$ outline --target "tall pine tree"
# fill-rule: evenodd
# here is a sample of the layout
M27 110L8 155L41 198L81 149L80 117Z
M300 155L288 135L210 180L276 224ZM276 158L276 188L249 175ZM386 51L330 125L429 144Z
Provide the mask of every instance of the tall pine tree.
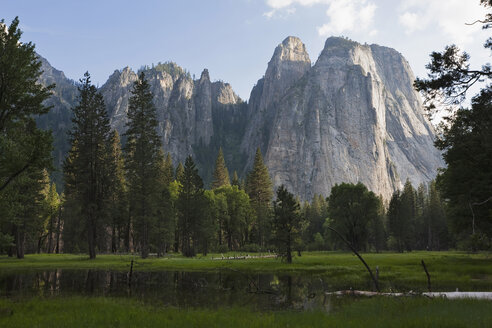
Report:
M258 148L255 155L253 168L247 176L246 189L251 201L252 207L256 215L255 230L255 238L258 244L262 247L264 247L269 237L268 233L270 224L271 210L271 201L273 196L272 183L266 166L264 165L262 155L260 149Z
M111 252L117 252L119 249L122 241L126 242L129 238L130 230L129 225L127 194L127 188L125 174L124 160L121 148L120 138L118 132L115 130L111 132L108 153L109 158L115 171L111 174L110 195L110 220L109 224L111 229Z
M229 186L230 182L228 170L226 166L222 150L222 148L219 148L219 152L216 160L214 173L213 174L213 179L211 189L215 189L219 188L223 186Z
M135 234L141 253L142 258L148 257L150 246L149 242L151 231L156 222L158 203L161 192L161 186L157 178L160 170L159 166L162 160L161 142L156 130L158 123L156 116L156 112L153 102L153 96L150 90L150 86L146 80L143 72L141 72L138 79L133 86L132 95L129 100L128 120L126 133L127 141L124 149L125 153L125 162L128 176L130 212L135 230Z
M75 202L76 206L75 214L83 220L87 238L88 252L91 259L96 258L96 248L108 211L108 201L110 181L110 177L113 172L113 168L107 160L107 153L110 136L110 129L109 120L103 98L94 85L91 84L89 73L85 73L79 88L79 104L73 108L73 127L69 134L69 138L72 146L64 166L67 195L71 202ZM80 223L73 220L71 224L80 225Z
M181 184L181 188L177 202L177 206L179 213L179 222L178 220L181 248L182 254L188 257L195 257L200 232L202 225L201 220L203 208L205 202L203 186L203 182L191 156L188 156L185 162L183 173L181 178L179 181Z

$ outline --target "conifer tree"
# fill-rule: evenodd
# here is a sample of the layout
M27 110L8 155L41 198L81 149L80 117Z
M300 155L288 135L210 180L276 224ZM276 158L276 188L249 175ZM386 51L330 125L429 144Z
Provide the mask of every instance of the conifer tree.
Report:
M120 138L118 132L115 130L111 132L108 150L108 160L112 162L112 166L114 171L110 176L111 180L110 187L110 216L111 238L111 252L118 252L122 240L126 241L129 239L130 229L127 201L127 188L125 174L124 160L121 148Z
M178 201L177 205L179 213L179 228L181 248L183 255L190 257L195 256L201 225L200 221L205 199L204 197L203 182L200 176L193 160L191 156L188 156L186 160L182 176L179 181L181 184L181 189L178 197Z
M223 186L229 186L230 182L228 170L226 166L222 150L222 148L219 148L219 152L216 160L214 173L213 174L213 179L211 189L215 189L219 188Z
M177 181L181 181L183 177L184 172L184 168L181 162L179 162L176 168L175 177L175 178Z
M233 176L231 183L232 186L237 186L240 190L241 188L241 182L237 174L237 170L236 172L234 169Z
M175 198L173 189L175 188L174 174L174 170L170 153L163 157L159 165L159 174L158 179L160 186L161 193L157 208L157 219L156 224L150 240L156 249L158 256L164 255L175 241L176 228L176 212L174 204Z
M391 238L390 245L388 246L395 248L399 252L403 252L404 248L405 228L405 223L402 218L401 211L401 194L399 190L396 190L392 195L389 205L387 214L388 220L388 225Z
M174 180L174 169L171 155L168 151L164 164L163 171L163 175L164 183L168 185L169 184Z
M411 251L415 246L416 220L416 194L415 190L408 179L407 179L402 192L400 199L400 207L401 205L400 213L401 219L405 226L403 238L404 244L407 251Z
M274 239L278 249L279 255L285 259L287 263L292 263L292 251L297 242L299 241L302 222L300 212L300 205L292 193L290 193L282 184L277 191L277 198L274 202L274 214L273 225Z
M50 131L44 131L38 128L35 121L36 116L45 114L51 109L43 104L49 97L54 85L44 87L38 81L41 74L41 64L35 51L34 45L30 42L25 43L20 41L22 33L19 27L19 20L17 16L7 29L2 19L0 23L0 128L0 193L26 170L32 168L31 172L40 171L51 166L52 135Z
M0 212L0 219L7 213L7 221L1 225L8 227L13 238L11 246L8 250L9 257L15 255L20 259L24 258L26 244L31 240L37 242L40 231L44 230L44 208L43 203L45 196L43 192L49 184L49 180L46 171L31 167L26 170L7 186L3 197L4 203ZM31 241L31 250L36 250L37 245L32 245Z
M56 223L59 218L59 209L61 205L61 200L59 195L56 190L56 186L55 183L47 183L47 187L44 192L44 203L45 211L44 215L45 219L45 227L47 239L46 252L48 253L52 253L55 247L56 227ZM40 251L44 237L40 236L38 244L38 252Z
M156 112L153 102L153 96L150 90L150 86L146 80L143 71L134 85L129 103L127 130L125 134L127 141L125 148L125 165L128 173L130 213L132 217L136 235L142 258L148 257L150 246L150 233L156 221L157 213L157 203L161 194L161 187L157 178L159 174L159 166L162 160L161 141L156 130L158 123L156 116Z
M262 155L259 147L256 152L253 167L247 177L246 186L246 190L250 198L251 204L256 216L256 225L255 223L257 241L260 246L264 247L269 237L268 234L270 222L271 202L273 196L272 183L266 166L264 165Z
M67 196L74 205L75 215L83 220L83 225L87 238L88 252L91 259L96 258L96 247L100 236L103 230L103 225L108 212L108 204L110 177L114 170L111 163L107 159L107 154L110 135L109 120L103 98L94 85L91 84L89 73L85 73L79 88L79 104L73 108L73 127L69 134L69 138L72 146L64 166ZM75 225L81 225L76 221L71 221Z

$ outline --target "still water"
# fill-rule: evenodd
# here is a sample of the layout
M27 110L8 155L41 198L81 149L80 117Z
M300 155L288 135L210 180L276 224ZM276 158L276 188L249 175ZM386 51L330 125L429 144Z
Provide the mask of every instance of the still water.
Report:
M226 306L249 306L259 310L276 310L285 309L304 310L317 309L330 310L334 301L325 295L326 284L319 276L303 275L249 274L234 271L204 272L163 271L155 272L133 272L130 285L128 273L116 271L88 270L60 270L18 273L0 273L0 297L63 296L73 295L94 296L127 297L135 298L152 303L183 308L196 307L216 308Z

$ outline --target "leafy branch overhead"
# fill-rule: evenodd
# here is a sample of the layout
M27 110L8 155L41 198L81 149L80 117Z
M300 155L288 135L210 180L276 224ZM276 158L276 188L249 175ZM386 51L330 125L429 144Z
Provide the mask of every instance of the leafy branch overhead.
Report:
M438 103L448 106L461 104L465 100L467 91L478 82L486 82L492 78L492 66L488 63L482 65L480 69L471 69L469 63L470 57L468 53L462 51L455 45L449 45L441 52L432 52L430 56L432 61L425 67L428 69L428 77L423 79L417 78L414 84L415 88L424 95L426 109L432 113ZM480 23L483 29L488 29L492 27L492 14L488 13L484 19L476 21L468 25ZM488 0L481 0L481 4L487 8L492 8L492 1ZM492 38L488 38L485 43L484 47L492 50Z

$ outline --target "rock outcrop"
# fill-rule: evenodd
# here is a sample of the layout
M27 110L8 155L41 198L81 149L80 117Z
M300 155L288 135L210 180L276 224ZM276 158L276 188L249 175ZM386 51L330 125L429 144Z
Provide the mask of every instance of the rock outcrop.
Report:
M438 167L444 166L439 152L433 146L434 131L423 113L421 100L413 88L414 76L406 60L395 50L375 45L364 45L342 38L328 38L317 62L312 65L304 44L297 37L287 37L275 50L264 75L253 88L248 103L243 102L226 82L211 82L208 70L204 70L198 80L172 62L143 69L153 93L164 151L170 152L176 165L192 153L206 182L211 181L211 174L218 148L222 147L230 170L237 170L243 177L250 168L257 147L261 148L275 187L284 184L303 199L311 199L314 194L328 195L333 184L344 182L362 182L371 190L387 198L408 179L415 185L434 179ZM43 124L54 129L56 140L66 140L66 131L70 124L70 107L76 103L77 86L43 60L42 84L56 83L55 95L49 101L55 107ZM113 73L100 89L106 103L112 127L121 133L125 133L130 90L139 75L127 67ZM55 145L60 154L68 149L65 141L65 148Z
M395 50L375 45L364 45L341 38L329 38L317 62L303 74L299 74L280 97L266 97L276 99L270 106L272 121L267 123L271 127L267 137L263 136L265 162L269 169L275 186L283 184L306 200L317 194L328 195L333 184L342 182L363 183L371 190L388 199L395 189L401 188L407 177L415 186L435 177L438 167L443 165L440 154L433 146L434 133L430 124L424 116L419 96L412 88L414 77L406 60ZM261 127L255 131L262 134ZM248 129L255 130L255 126Z

